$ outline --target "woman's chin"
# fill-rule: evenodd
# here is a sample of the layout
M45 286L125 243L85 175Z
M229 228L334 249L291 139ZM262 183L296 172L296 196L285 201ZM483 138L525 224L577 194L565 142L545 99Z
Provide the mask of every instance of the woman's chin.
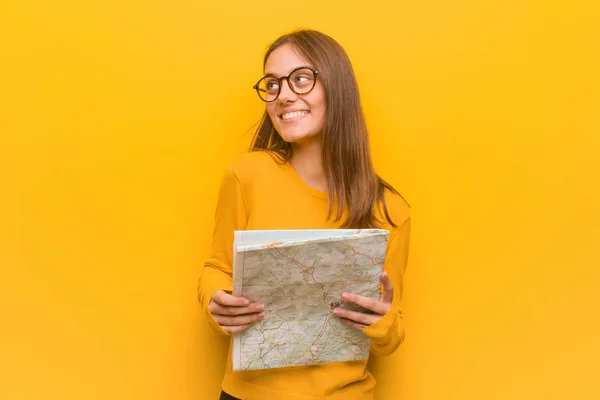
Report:
M304 144L309 143L313 141L318 138L318 134L312 134L301 132L284 132L279 134L285 142L296 144Z

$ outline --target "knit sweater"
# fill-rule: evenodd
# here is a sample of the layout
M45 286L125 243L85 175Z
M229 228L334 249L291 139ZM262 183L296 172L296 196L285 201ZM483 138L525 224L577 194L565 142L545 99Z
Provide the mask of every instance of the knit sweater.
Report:
M198 287L198 298L211 328L220 334L230 336L214 320L208 309L212 294L217 290L232 291L232 254L234 230L303 229L338 229L340 224L327 219L328 203L327 193L308 186L300 177L289 163L279 164L268 152L260 151L247 153L234 160L225 171L220 188L216 212L211 253L204 266ZM248 371L232 371L231 350L228 357L224 379L221 386L225 392L242 399L280 400L337 399L373 399L375 380L367 368L367 361L352 361L295 367ZM385 197L388 213L396 226L389 225L380 210L377 218L383 223L378 227L390 231L384 267L394 287L394 298L390 311L374 324L361 332L371 338L371 353L380 356L388 355L395 351L405 338L402 314L399 304L402 296L403 278L408 256L410 229L410 208L402 197L387 191Z

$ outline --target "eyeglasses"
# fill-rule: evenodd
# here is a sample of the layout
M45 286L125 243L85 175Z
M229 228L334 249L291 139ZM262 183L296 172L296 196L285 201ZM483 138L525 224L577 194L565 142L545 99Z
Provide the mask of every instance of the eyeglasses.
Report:
M260 79L253 87L262 101L267 102L271 102L276 100L281 92L282 82L285 78L290 88L294 93L301 95L309 93L315 87L318 71L309 67L298 67L292 71L289 75L278 78L271 74L269 74Z

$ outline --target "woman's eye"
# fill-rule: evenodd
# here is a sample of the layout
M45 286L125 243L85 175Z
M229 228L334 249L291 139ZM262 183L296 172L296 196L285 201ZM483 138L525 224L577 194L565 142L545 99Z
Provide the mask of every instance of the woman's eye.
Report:
M271 81L266 83L266 89L269 90L277 90L279 85L277 81Z
M310 79L308 76L302 75L300 75L296 77L295 80L297 83L301 83L305 82Z

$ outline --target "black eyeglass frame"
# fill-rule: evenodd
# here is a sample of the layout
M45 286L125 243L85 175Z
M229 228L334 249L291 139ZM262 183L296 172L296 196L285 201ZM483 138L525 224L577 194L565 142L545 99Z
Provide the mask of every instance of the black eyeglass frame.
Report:
M268 74L262 77L253 87L256 91L259 98L263 101L269 103L275 101L279 96L281 92L282 85L282 81L285 79L288 83L288 87L295 93L299 95L309 94L314 88L316 84L318 74L319 74L318 70L307 66L300 66L291 71L287 76L283 76L278 78L273 74ZM294 89L294 85L290 81L289 77L298 71L303 69L307 69L311 71L314 75L313 84L311 88L307 92L299 93ZM259 85L265 78L274 78L279 81L278 91L277 95L271 100L264 100L260 93Z

